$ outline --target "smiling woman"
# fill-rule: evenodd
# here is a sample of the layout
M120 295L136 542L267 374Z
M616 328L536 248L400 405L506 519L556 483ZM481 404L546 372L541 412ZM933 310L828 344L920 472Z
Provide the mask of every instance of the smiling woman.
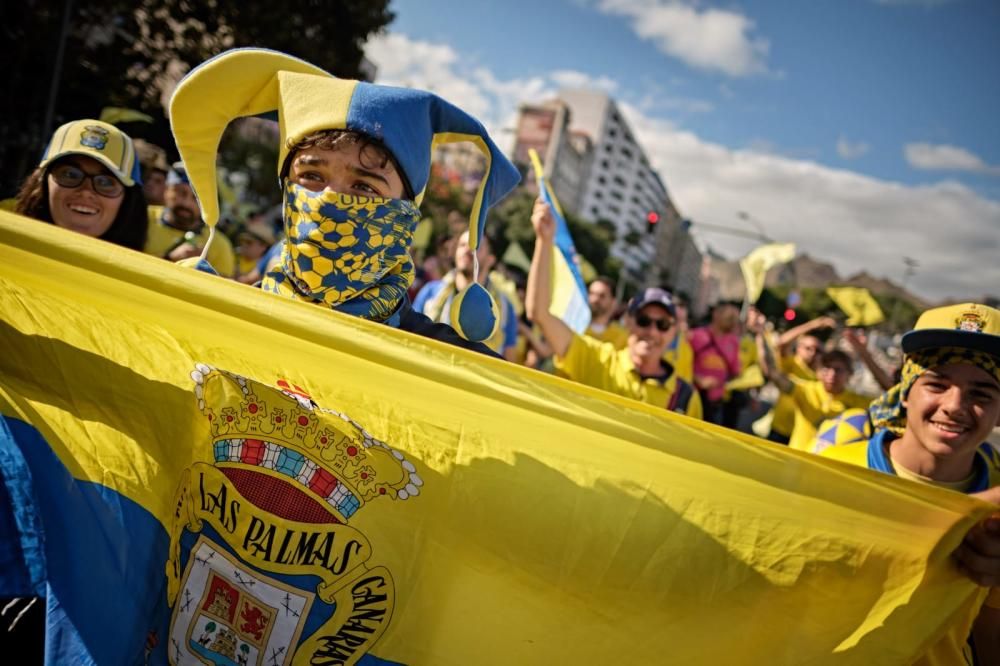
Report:
M114 126L94 120L80 120L65 124L55 132L39 165L23 183L16 198L16 212L61 227L133 249L142 250L146 237L146 203L142 191L134 148L129 137Z

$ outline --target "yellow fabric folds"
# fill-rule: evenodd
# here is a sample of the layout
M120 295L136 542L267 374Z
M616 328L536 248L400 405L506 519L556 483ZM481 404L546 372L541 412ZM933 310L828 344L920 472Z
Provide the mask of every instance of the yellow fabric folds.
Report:
M956 622L965 626L983 595L954 570L947 556L987 507L974 499L794 452L615 396L321 308L281 298L7 213L0 213L0 412L33 423L78 478L99 482L132 498L168 525L183 470L212 460L210 427L199 409L192 369L200 362L272 385L282 379L307 391L318 405L345 414L411 461L424 484L407 502L373 502L350 520L371 546L371 561L390 571L396 589L391 622L371 652L381 658L412 664L559 664L563 663L874 664L909 663Z

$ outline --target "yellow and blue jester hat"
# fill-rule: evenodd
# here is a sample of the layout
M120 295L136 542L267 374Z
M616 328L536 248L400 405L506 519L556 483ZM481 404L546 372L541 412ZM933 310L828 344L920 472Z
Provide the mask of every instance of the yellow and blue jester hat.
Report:
M178 84L169 107L174 137L207 225L214 226L219 216L215 160L222 133L230 122L239 117L277 115L280 137L278 178L291 148L308 135L325 130L349 130L377 139L392 153L419 207L430 176L432 150L439 144L469 141L485 155L485 170L474 198L470 219L470 247L477 248L483 234L488 209L513 189L521 178L516 168L499 150L479 121L433 93L337 78L310 63L276 51L250 48L229 50L196 67ZM475 282L457 297L453 325L464 338L478 342L490 337L498 324L498 309L485 289Z
M868 411L860 408L851 408L836 416L823 421L817 429L817 434L813 441L812 452L818 453L832 446L839 446L867 440L872 436L873 430Z

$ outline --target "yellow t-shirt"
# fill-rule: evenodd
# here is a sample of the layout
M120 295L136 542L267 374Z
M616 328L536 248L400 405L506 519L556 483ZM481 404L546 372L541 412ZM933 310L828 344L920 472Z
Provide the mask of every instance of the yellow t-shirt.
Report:
M683 332L677 332L680 338L675 346L668 348L664 355L663 359L672 365L677 376L687 382L693 385L693 375L694 353L686 334Z
M244 255L238 255L238 275L245 275L254 270L259 260L243 256Z
M974 663L971 652L961 627L968 622L967 617L964 621L956 622L956 627L935 643L913 666L935 666L970 665ZM833 447L828 447L819 454L822 456L862 467L868 467L868 441ZM1000 453L993 450L987 459L990 487L1000 485ZM921 483L929 483L954 490L954 484L938 483L907 470L902 470L894 466L898 477ZM994 587L988 592L984 605L993 608L1000 608L1000 587ZM972 609L978 608L973 604Z
M702 407L699 395L692 387L672 373L665 380L640 377L633 364L626 349L618 350L611 343L598 341L588 336L574 335L565 357L556 360L556 367L571 379L590 386L650 404L668 408L675 393L682 382L689 397L686 407L674 410L698 419L702 418Z
M820 381L808 381L794 380L794 389L790 395L796 404L795 421L789 444L791 448L810 452L819 425L826 419L831 418L850 408L868 409L871 398L848 391L835 395L828 394Z
M166 225L160 222L163 211L163 206L148 206L148 226L147 239L144 251L149 254L163 258L182 241L186 232ZM222 277L233 278L236 268L236 255L231 242L223 233L217 232L208 253L208 261ZM201 229L195 233L195 241L199 247L203 248L208 239L210 231L204 224Z
M755 339L748 335L743 335L739 342L739 355L741 371L737 376L727 381L726 386L725 400L729 399L733 391L747 391L765 385L765 379L758 361L758 354Z
M617 322L611 321L603 331L599 332L595 331L592 327L588 327L585 334L601 342L607 342L612 344L618 350L624 349L627 344L629 334L628 330Z
M782 393L775 405L771 430L782 436L790 437L795 424L795 401L791 394ZM812 369L795 356L785 356L781 358L780 370L787 376L807 381L813 381L817 379L816 374Z

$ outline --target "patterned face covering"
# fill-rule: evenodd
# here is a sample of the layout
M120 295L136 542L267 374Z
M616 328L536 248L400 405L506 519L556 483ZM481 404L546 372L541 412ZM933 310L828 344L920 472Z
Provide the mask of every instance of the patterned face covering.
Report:
M341 312L380 322L388 320L397 310L414 278L415 270L408 252L414 230L420 219L420 210L409 200L359 196L326 191L314 192L286 180L285 191L284 222L286 237L280 261L261 281L264 290L311 302L321 303Z
M954 364L970 364L982 369L1000 381L1000 366L996 357L975 350L953 347L943 347L913 353L906 356L902 370L900 383L890 389L870 405L869 412L874 428L878 429L885 428L898 435L902 434L906 427L906 410L902 403L907 397L916 380L929 369L940 366Z

